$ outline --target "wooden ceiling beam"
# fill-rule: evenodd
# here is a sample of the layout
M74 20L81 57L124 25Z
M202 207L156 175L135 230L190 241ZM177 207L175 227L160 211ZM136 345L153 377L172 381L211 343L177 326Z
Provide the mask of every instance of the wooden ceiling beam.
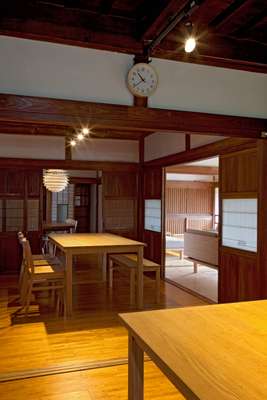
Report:
M263 4L262 0L247 0L242 2L235 2L232 4L236 4L236 7L231 9L231 12L227 14L222 13L220 19L214 19L210 24L211 27L214 27L215 30L219 32L220 35L227 35L231 36L235 31L239 29L243 26L248 25L253 22L253 18L263 18L266 12L267 8L267 4ZM217 16L220 17L220 15Z
M89 161L73 160L44 160L36 159L4 158L0 158L0 168L18 168L16 169L27 168L47 169L49 168L53 169L78 170L96 170L116 172L126 171L130 172L139 171L139 163L115 162Z
M72 126L48 125L33 123L17 122L10 122L0 121L0 134L34 135L51 136L65 136L70 137L75 135L78 130L82 128L81 126L73 127ZM93 128L89 136L96 139L108 139L131 140L138 140L149 134L148 132L140 130L122 130L102 128Z
M211 135L217 135L233 137L240 137L261 138L261 131L267 131L267 119L231 116L204 113L140 107L99 103L24 96L11 95L7 94L0 94L0 121L20 123L31 123L79 127L83 124L88 125L94 129L101 128L109 128L113 129L149 132L163 131L168 132L178 132Z

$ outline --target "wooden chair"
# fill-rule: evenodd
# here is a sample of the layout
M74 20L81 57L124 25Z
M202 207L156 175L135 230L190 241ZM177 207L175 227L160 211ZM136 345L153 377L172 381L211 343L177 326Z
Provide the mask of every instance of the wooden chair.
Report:
M45 265L38 265L33 259L31 250L30 245L28 240L25 240L21 243L23 244L24 262L24 275L25 277L23 287L23 295L22 304L25 309L26 316L28 313L29 307L33 291L34 292L41 291L52 291L55 295L56 291L58 296L57 301L57 309L59 312L60 301L64 301L65 297L64 293L65 283L65 271L63 265L54 265L47 262Z
M136 282L137 260L137 255L133 254L116 254L112 255L109 255L108 259L109 281L109 288L111 289L113 286L113 271L119 268L127 269L130 273L130 303L133 304L135 303L136 293ZM156 302L160 304L160 265L153 262L153 261L143 258L143 272L155 272L155 284Z
M70 218L68 219L66 219L66 223L71 224L73 224L73 228L70 228L70 233L75 233L77 229L78 221Z

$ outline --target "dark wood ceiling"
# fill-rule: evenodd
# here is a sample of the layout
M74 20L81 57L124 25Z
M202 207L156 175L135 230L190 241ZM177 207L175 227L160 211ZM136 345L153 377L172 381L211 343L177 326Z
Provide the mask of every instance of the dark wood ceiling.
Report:
M166 26L176 18L190 2L185 0L28 0L2 0L0 4L0 34L43 40L48 41L122 52L132 54L142 55L144 50L165 30ZM186 55L183 48L186 31L185 23L188 18L181 19L177 24L154 48L150 55L156 57L239 69L250 70L267 73L267 0L190 0L200 4L194 8L190 19L194 24L193 28L198 40L197 49L190 55Z

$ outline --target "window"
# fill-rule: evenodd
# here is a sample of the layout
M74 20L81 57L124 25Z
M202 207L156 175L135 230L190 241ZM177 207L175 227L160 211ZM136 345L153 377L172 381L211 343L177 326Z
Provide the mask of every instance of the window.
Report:
M257 250L257 199L223 199L222 205L223 211L222 218L223 216L222 229L222 244L229 247L256 252Z
M31 199L27 201L27 208L27 230L30 231L38 231L39 229L39 199Z
M7 232L16 231L22 231L24 227L24 200L19 200L7 199L6 202L6 230Z
M153 199L149 200L145 200L145 230L148 230L157 232L161 232L161 200L158 200Z

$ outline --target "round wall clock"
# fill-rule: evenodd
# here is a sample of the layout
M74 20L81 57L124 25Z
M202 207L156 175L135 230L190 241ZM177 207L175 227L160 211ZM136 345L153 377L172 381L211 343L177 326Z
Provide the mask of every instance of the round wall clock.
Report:
M158 77L156 72L154 68L150 64L144 63L137 63L131 68L128 74L127 81L128 87L131 92L134 96L143 97L147 97L151 95L156 89L158 84Z

